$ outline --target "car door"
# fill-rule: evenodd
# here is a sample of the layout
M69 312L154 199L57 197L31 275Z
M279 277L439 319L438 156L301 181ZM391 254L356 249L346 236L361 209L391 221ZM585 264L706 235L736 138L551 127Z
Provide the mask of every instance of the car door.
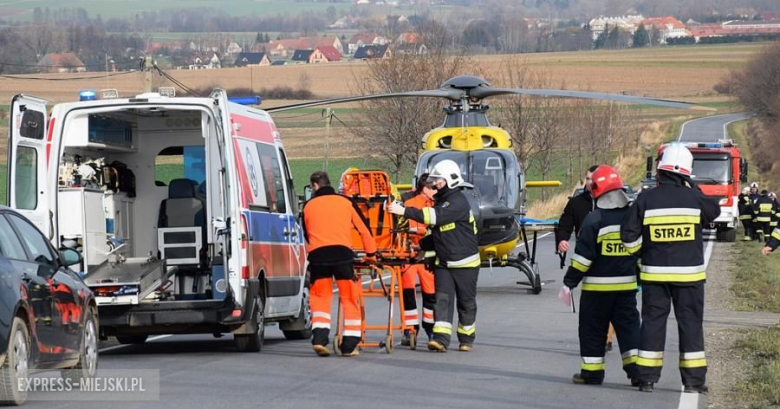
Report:
M8 204L30 220L49 238L54 237L53 214L49 206L50 191L47 174L49 167L51 141L46 139L52 136L47 133L48 122L46 100L24 95L17 95L12 99L9 129L7 187Z
M69 280L62 281L64 276L60 270L60 265L57 255L53 250L49 242L33 224L14 213L6 213L6 217L14 228L25 251L29 262L26 272L31 282L36 285L36 290L40 291L44 297L48 296L49 302L45 304L50 307L50 320L46 337L42 337L43 345L43 352L49 354L51 359L68 359L78 353L77 347L79 337L78 322L72 324L73 295L68 286Z
M46 349L42 346L51 344L58 339L57 333L61 330L56 327L56 319L50 286L46 278L38 275L38 269L36 264L29 261L29 256L16 231L3 212L0 216L0 251L13 267L12 273L19 275L28 304L32 308L33 322L31 326L34 337L38 341L37 345L31 346L46 356Z

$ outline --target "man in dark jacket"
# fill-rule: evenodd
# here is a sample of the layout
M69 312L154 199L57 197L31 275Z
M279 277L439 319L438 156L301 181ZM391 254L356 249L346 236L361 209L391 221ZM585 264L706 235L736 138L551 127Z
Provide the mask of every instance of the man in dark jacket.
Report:
M685 393L707 393L706 379L707 365L705 357L703 324L704 302L704 285L706 277L702 226L709 224L721 214L717 199L705 196L690 178L693 165L693 156L683 144L670 144L664 150L657 169L658 186L640 195L627 213L621 225L621 240L628 252L641 257L640 278L642 286L642 317L640 343L637 363L639 371L640 391L651 392L660 378L665 347L667 320L673 303L679 332L680 356L679 366Z
M744 231L744 236L743 241L752 241L752 221L753 215L750 196L750 189L746 186L738 197L738 204L739 218L742 223Z
M478 274L481 263L478 244L477 225L468 200L461 190L466 184L461 175L459 165L451 160L443 160L435 165L430 174L429 180L438 191L434 197L435 202L434 206L421 209L405 208L396 201L389 206L389 212L430 226L433 249L428 248L429 241L420 242L424 250L434 250L436 254L434 274L435 295L433 337L427 345L430 350L444 352L448 349L452 332L453 313L457 303L458 319L457 333L460 351L471 351L475 337L475 324L477 308L476 299Z
M585 175L584 192L571 198L565 207L558 223L558 228L556 231L556 245L559 253L564 254L569 250L569 240L573 232L578 237L584 219L590 212L594 210L594 202L590 190L591 180L592 174L598 166L591 166Z

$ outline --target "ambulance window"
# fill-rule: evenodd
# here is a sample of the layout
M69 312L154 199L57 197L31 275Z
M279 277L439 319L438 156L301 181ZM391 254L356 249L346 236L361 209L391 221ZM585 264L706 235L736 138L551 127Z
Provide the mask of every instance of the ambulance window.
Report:
M25 110L21 118L20 130L20 134L22 137L41 140L44 138L44 115L42 112L33 110Z
M287 212L284 188L284 180L277 153L276 148L272 145L261 143L256 144L258 150L267 194L269 195L269 202L272 212L285 213Z
M14 184L15 184L16 208L28 210L33 210L37 208L37 151L33 148L18 146L16 156L16 170Z
M280 153L285 174L287 190L288 197L293 215L297 216L299 211L298 206L297 199L295 196L295 192L294 188L293 179L290 171L288 162L284 150L280 149Z
M155 159L155 186L168 186L171 180L176 179L185 178L193 180L197 185L205 181L205 150L204 146L182 146L177 147L168 147L159 152Z

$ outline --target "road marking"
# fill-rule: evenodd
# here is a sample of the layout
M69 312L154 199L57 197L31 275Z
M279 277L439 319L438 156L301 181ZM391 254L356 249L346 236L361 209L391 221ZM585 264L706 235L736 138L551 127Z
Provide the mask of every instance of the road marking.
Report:
M132 344L128 344L124 345L118 345L104 348L99 350L99 353L107 352L110 351L127 347L134 345ZM174 336L170 334L166 334L168 335L161 335L153 337L150 338L145 341L149 342L169 337Z
M545 237L550 235L554 232L549 232L539 236L538 236L536 240L540 240ZM521 241L515 248L518 248L525 245L525 243ZM529 244L533 242L535 240L533 239L532 239L528 241Z
M700 393L684 393L684 387L685 386L681 387L680 398L678 406L678 409L696 409L698 408ZM704 254L704 259L705 271L710 259L712 254L715 241L708 241Z
M686 125L691 122L708 119L716 118L722 116L737 115L735 114L725 114L721 115L708 116L696 118L689 120L682 124L678 138L678 142L682 142L682 138L684 134L684 130ZM748 118L739 118L728 122L724 126L724 139L728 139L727 132L727 125L731 123L743 120ZM693 141L696 142L705 142L703 141ZM716 140L711 142L717 142ZM740 114L745 114L744 112Z

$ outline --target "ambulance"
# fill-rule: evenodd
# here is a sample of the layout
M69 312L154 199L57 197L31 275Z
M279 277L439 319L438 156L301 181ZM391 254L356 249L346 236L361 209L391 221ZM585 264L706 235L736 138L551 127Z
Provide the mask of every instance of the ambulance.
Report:
M286 155L276 126L267 112L232 102L223 90L215 90L208 98L173 97L150 92L131 98L100 98L86 93L84 100L48 106L47 100L25 95L13 97L9 128L7 190L10 205L36 224L57 248L74 248L82 253L84 260L78 269L85 283L95 292L101 337L115 336L122 343L144 343L150 335L207 333L219 337L232 332L237 350L250 352L262 349L265 325L276 321L287 339L303 339L312 336L304 236L298 221L299 205Z

